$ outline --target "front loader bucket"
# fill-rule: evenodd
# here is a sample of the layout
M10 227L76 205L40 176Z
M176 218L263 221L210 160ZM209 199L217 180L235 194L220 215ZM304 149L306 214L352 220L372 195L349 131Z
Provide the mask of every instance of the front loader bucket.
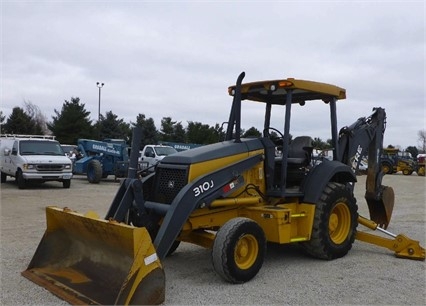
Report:
M47 229L28 267L22 275L72 304L101 304L105 305L152 304L159 304L163 302L165 297L165 275L147 230L97 218L93 214L84 216L68 209L62 209L55 207L46 207Z
M377 223L381 228L386 229L390 222L393 210L395 197L394 192L392 187L382 185L380 194L378 196L371 194L371 195L367 192L365 196L368 206L370 215L370 219Z

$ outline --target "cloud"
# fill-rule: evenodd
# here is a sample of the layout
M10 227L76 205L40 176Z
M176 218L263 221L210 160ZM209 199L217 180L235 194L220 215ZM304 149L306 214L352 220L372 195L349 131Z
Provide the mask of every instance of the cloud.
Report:
M424 70L425 20L423 1L396 2L392 1L299 2L295 1L179 2L55 1L34 1L30 2L3 2L2 7L3 66L2 71L2 110L7 115L25 100L39 106L49 119L56 109L60 110L64 101L78 96L95 121L98 115L98 89L95 82L104 82L101 98L101 114L111 111L128 122L136 120L137 114L142 113L154 119L158 129L162 117L169 117L186 125L186 121L198 121L212 125L227 120L232 98L227 95L227 87L233 84L241 70L246 72L246 81L292 77L330 83L347 89L347 99L338 103L339 127L350 124L359 117L369 115L373 107L382 106L387 110L389 120L384 143L403 146L417 145L417 131L425 128ZM313 111L295 111L292 126L296 132L329 139L328 109L318 102ZM246 129L254 125L262 130L263 109L247 105L242 120ZM283 112L276 114L276 127L282 127Z

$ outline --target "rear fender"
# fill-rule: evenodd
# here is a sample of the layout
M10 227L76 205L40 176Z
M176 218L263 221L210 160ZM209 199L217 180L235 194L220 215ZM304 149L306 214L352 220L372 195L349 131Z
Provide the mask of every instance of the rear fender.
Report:
M303 185L304 197L303 201L307 203L317 203L326 185L331 181L344 184L357 181L356 176L353 172L350 167L338 161L325 161L320 164L316 166L309 173Z

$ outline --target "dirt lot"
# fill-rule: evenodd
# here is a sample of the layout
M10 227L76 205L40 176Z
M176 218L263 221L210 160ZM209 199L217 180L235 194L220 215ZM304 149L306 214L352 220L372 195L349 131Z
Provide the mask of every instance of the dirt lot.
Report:
M420 305L426 304L425 286L426 282L425 262L400 259L396 258L391 251L356 241L350 253L343 258L332 261L323 261L304 256L297 246L268 246L268 252L263 266L258 275L250 282L240 285L231 285L222 281L215 273L211 265L209 250L183 243L175 253L163 262L166 273L166 304L243 304L247 305L260 304L308 304L315 305L333 304ZM45 230L44 208L49 205L66 206L81 212L96 210L101 216L105 214L120 184L110 179L95 185L89 184L85 178L79 176L72 179L71 189L63 189L62 184L53 182L20 191L11 179L1 185L1 305L69 305L47 291L24 278L20 274L28 265ZM396 200L392 221L388 230L395 233L404 233L426 247L425 216L425 178L416 175L406 176L398 175L389 175L384 178L384 185L392 186L395 190ZM364 198L365 176L359 176L359 181L355 188L360 214L368 216L368 210Z

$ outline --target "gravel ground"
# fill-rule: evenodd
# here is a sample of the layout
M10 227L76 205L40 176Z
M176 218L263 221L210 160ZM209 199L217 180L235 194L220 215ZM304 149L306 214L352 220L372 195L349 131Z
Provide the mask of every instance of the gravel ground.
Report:
M308 305L373 305L426 305L426 283L425 262L395 258L391 251L355 240L352 250L343 258L332 261L317 260L304 255L296 245L277 246L269 244L264 264L258 275L252 281L239 285L233 285L223 282L215 273L212 267L209 250L183 243L173 255L165 259L163 263L166 274L166 305L228 304L263 305L303 304ZM26 279L20 274L28 265L45 230L44 206L53 205L71 208L80 212L85 212L92 209L98 212L101 216L105 214L120 184L110 179L97 185L89 184L84 177L78 176L73 179L71 189L63 189L62 184L54 182L45 184L20 191L11 179L1 185L1 305L69 305L49 292ZM406 176L397 174L385 176L383 184L394 187L396 197L394 213L388 230L394 233L404 233L425 247L426 234L425 229L425 178L416 175ZM368 210L364 198L365 176L359 176L355 192L361 214L368 216Z

